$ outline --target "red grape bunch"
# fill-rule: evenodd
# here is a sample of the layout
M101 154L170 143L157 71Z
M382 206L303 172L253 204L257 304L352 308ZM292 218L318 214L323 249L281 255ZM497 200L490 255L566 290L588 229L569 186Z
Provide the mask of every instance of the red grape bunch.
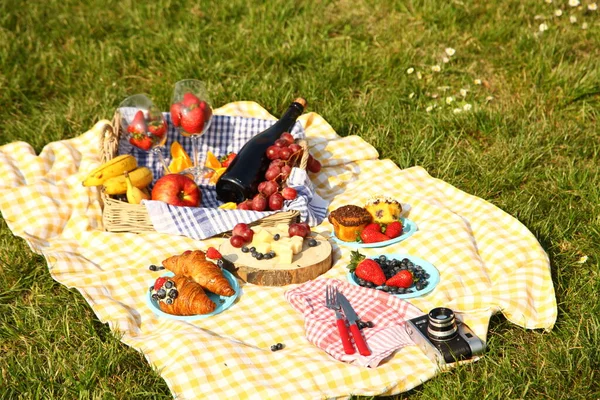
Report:
M270 162L264 176L265 180L259 183L258 188L258 192L252 199L248 199L238 204L237 208L242 210L265 211L277 211L282 209L285 200L294 200L297 196L297 191L293 188L284 186L285 183L292 171L292 167L298 164L302 158L303 150L301 146L296 143L292 135L288 132L284 132L279 139L277 139L273 145L267 148L266 155ZM321 163L309 153L307 164L307 171L314 173L318 173L321 169Z

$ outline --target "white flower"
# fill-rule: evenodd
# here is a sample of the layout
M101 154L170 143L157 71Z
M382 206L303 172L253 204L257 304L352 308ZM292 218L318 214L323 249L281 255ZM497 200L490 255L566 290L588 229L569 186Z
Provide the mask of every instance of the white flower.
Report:
M450 105L448 104L451 104L454 100L454 98L452 96L448 96L448 98L447 96L445 100L446 104Z
M430 107L429 105L426 109L426 113L427 111L428 113L432 111L434 107L430 105Z
M408 99L412 99L415 95L415 93L413 92L411 93L410 93L408 97L410 98Z
M569 18L571 24L575 24L577 21L577 17L572 15Z
M474 84L477 85L481 85L482 83L481 79L474 79Z
M492 96L487 96L486 98L486 102L489 102L493 100L495 98Z
M572 7L576 7L580 5L580 1L578 0L569 0L568 4Z
M548 30L548 25L545 23L543 23L539 25L539 30L540 32L544 32L544 31Z
M460 94L462 97L466 97L467 96L467 92L469 92L465 89L460 89Z
M441 71L441 67L439 65L435 65L431 67L432 71L435 72L439 72Z
M449 47L445 49L445 53L450 57L452 57L455 53L455 49Z
M562 10L558 9L554 11L554 15L558 17L562 16L563 13Z
M414 72L414 68L411 67L407 69L406 72L406 73L410 75L411 74Z
M463 108L464 111L470 111L472 109L472 105L467 103L467 104L464 105Z
M587 9L590 11L596 11L597 9L597 4L595 3L590 3L592 4L588 4Z
M419 80L422 79L422 73L418 71L416 75Z
M550 4L554 1L552 0L546 0L544 1L548 4Z
M579 264L583 264L588 260L588 256L586 255L584 255L580 257L580 258L575 262Z
M586 22L582 23L581 28L581 29L585 30L588 29L588 24L589 23Z
M432 99L436 99L440 96L436 93L433 93L431 96Z
M447 57L443 57L442 60L444 63L447 63L451 60Z
M544 16L540 15L535 15L534 18L534 20L543 20L545 19Z
M460 108L454 108L453 111L454 114L458 114L462 112L463 110Z

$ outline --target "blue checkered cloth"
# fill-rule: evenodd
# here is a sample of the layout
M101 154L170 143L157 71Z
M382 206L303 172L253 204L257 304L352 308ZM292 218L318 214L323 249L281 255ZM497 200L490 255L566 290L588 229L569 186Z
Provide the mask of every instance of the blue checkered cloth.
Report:
M182 207L172 206L160 201L143 201L155 230L164 233L187 236L199 240L205 239L230 230L239 222L250 223L275 213L238 210L224 210L217 207L223 203L217 200L215 187L205 179L198 183L202 194L202 207ZM218 158L233 152L237 153L249 139L272 125L277 121L263 119L215 115L208 130L200 138L198 151L200 165L204 165L209 150ZM320 224L326 216L327 204L315 191L306 171L294 167L286 184L298 191L298 197L291 201L285 201L283 211L299 210L301 221L306 222L313 226ZM144 165L151 169L156 180L163 175L163 169L158 156L152 152L146 152L131 145L124 135L119 142L119 154L133 154L137 159L139 165ZM172 143L177 140L188 154L192 155L192 139L184 137L172 124L169 113L164 113L169 127L165 149L169 149ZM290 133L297 139L305 139L305 133L301 124L297 121ZM125 120L130 121L135 113L136 109L122 108L120 112ZM170 164L170 153L164 149L163 154L167 163Z

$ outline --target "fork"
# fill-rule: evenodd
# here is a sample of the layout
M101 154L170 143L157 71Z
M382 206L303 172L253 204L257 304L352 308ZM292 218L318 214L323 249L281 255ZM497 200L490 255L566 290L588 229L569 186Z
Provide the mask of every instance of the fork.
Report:
M338 289L327 285L326 290L325 297L326 295L325 303L326 307L335 311L336 321L337 327L341 338L345 353L348 354L354 354L355 350L350 338L346 322L341 312L341 307L337 301L336 290Z

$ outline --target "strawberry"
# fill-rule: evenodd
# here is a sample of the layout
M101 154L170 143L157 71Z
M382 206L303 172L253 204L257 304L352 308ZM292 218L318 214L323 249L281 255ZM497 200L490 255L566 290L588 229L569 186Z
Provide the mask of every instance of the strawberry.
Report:
M379 286L386 282L385 274L378 263L371 259L366 259L365 256L357 251L352 251L350 263L347 267L350 272L354 272L357 277L375 284Z
M183 106L188 108L192 106L193 105L200 105L201 101L198 97L193 94L193 93L188 92L184 94L182 102Z
M154 290L158 291L164 284L167 280L167 277L161 277L157 278L153 286Z
M173 103L170 108L171 120L173 124L175 127L179 127L181 124L181 116L182 104L180 103Z
M166 124L164 120L160 119L161 120L157 120L151 121L148 125L148 131L152 134L156 136L161 137L166 133Z
M358 264L356 268L355 273L357 277L362 279L373 283L379 286L384 284L386 280L385 275L379 264L375 261L371 259L365 259Z
M150 150L152 148L153 142L151 138L150 137L143 134L136 134L129 139L129 142L134 146L146 151Z
M228 167L233 160L236 156L236 155L237 154L232 152L221 158L220 160L222 167Z
M146 130L146 126L145 119L143 111L139 110L135 115L132 121L127 128L127 131L132 134L145 134Z
M403 230L403 226L401 222L399 221L396 221L392 222L386 226L385 234L388 238L392 239L397 237L401 235Z
M188 134L192 134L201 133L203 129L204 125L204 114L203 110L197 107L191 107L187 112L183 112L181 116L181 126Z
M370 223L363 229L366 230L373 230L379 232L381 232L381 225L377 223Z
M222 258L222 256L219 251L215 248L213 247L209 247L206 252L206 257L207 257L211 259L217 260Z
M391 286L403 288L408 288L412 286L414 281L413 274L408 270L401 270L396 274L385 282L387 286Z
M374 230L363 230L360 235L361 239L364 243L373 243L385 241L389 240L389 237L388 237L384 234L378 231Z

